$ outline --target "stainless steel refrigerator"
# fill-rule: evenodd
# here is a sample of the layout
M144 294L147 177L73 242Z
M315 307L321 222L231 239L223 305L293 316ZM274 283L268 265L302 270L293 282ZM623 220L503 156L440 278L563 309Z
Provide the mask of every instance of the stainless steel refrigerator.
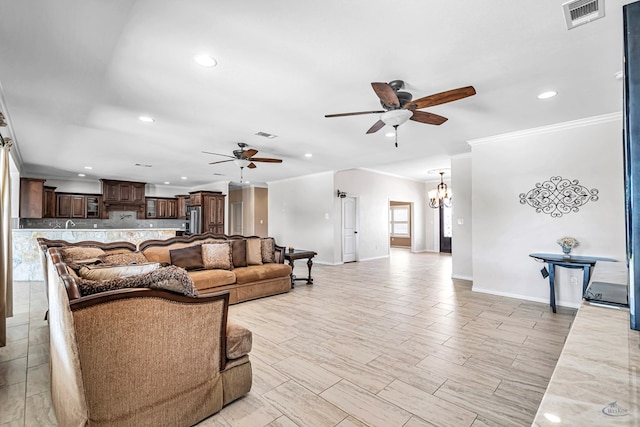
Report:
M201 206L187 206L187 221L186 234L197 234L202 232L202 211Z

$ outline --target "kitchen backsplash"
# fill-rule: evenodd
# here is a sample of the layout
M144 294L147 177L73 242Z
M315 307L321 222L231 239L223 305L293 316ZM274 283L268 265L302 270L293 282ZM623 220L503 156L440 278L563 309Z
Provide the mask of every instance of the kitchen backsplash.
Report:
M120 211L109 212L110 219L75 219L71 220L64 218L48 218L38 219L20 218L18 228L27 229L52 229L56 228L83 229L114 229L167 228L184 230L186 223L185 219L136 219L134 212Z

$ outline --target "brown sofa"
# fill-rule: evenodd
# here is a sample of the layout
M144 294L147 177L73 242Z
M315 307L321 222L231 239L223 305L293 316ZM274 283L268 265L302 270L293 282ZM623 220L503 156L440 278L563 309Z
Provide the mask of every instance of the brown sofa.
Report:
M230 293L225 291L192 297L161 289L141 288L125 288L80 297L81 282L64 260L64 252L68 247L83 248L83 242L68 245L41 239L40 244L45 252L46 280L48 284L51 376L51 396L58 423L62 426L190 426L217 412L225 405L250 391L252 380L252 372L248 354L251 348L251 331L226 322ZM91 242L89 247L102 249L106 254L134 253L130 243L123 242L106 244ZM166 267L172 272L179 270L174 267Z
M291 266L284 264L284 254L285 248L276 244L272 238L260 238L256 236L247 237L238 235L228 236L206 233L188 236L181 236L163 240L151 240L140 243L138 247L149 262L172 263L171 251L179 249L218 242L229 242L233 247L232 261L233 267L229 269L197 269L187 271L193 282L200 295L223 290L228 290L230 294L230 304L291 291ZM248 245L244 251L236 249L237 243L245 242L258 239L265 242L271 241L274 249L267 249L269 256L273 256L271 262L266 261L264 245L261 253L263 262L256 264L250 264Z

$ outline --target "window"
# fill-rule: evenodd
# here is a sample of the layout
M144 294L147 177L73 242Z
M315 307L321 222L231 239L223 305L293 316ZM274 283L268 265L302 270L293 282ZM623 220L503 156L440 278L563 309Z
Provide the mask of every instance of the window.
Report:
M397 205L390 207L390 235L394 237L410 237L409 215L410 209L410 205Z

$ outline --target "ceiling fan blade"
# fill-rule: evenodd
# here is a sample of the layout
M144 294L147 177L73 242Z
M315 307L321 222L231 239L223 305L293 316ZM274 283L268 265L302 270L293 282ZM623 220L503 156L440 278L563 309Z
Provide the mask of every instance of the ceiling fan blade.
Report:
M234 160L224 160L222 161L211 162L208 164L212 165L213 164L217 164L221 163L230 162Z
M257 167L253 162L251 163L247 166L247 167L251 169L253 169Z
M422 111L413 111L413 116L409 119L411 120L423 123L435 125L440 125L448 120L446 117L440 116L435 114Z
M385 123L381 120L379 120L365 133L369 134L374 133L381 129L381 128L385 126Z
M202 153L215 155L227 157L231 158L235 158L234 157L229 155L216 153L206 151L202 151Z
M247 159L253 156L258 153L258 150L253 149L249 149L245 151L244 151L241 156L242 158Z
M247 160L251 160L253 162L261 162L278 163L282 163L282 161L281 159L269 158L251 158Z
M347 113L331 114L325 115L326 118L339 117L348 116L361 115L370 114L383 113L386 111L382 110L379 110L375 111L371 111L357 112Z
M473 86L468 86L451 90L428 96L408 102L404 107L411 109L419 109L438 105L454 101L477 94Z
M378 96L385 106L390 106L399 107L400 103L398 98L394 90L389 84L385 83L380 83L372 82L371 84L377 96Z

